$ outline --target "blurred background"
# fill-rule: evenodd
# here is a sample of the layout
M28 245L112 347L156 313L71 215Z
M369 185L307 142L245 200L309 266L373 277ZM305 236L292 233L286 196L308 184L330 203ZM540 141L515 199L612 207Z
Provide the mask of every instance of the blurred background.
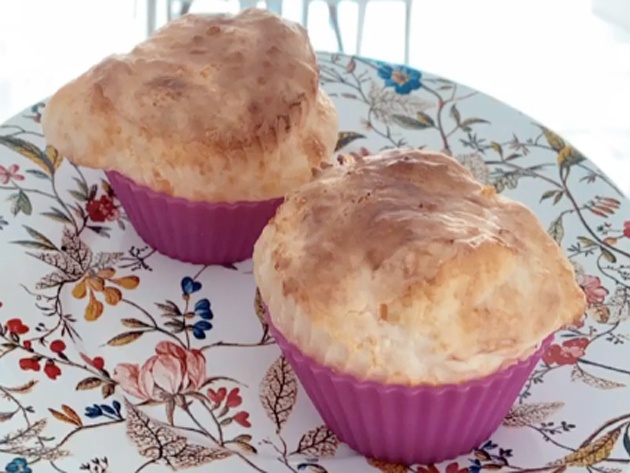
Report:
M625 191L630 190L630 0L298 0L268 0L276 7L280 2L283 15L296 21L306 20L312 42L316 50L337 51L341 45L331 24L329 3L335 3L342 46L345 52L400 63L407 61L412 66L444 76L480 90L519 109L564 135L614 178ZM58 87L106 55L127 50L147 36L153 13L156 27L181 12L181 1L153 0L0 0L0 122L53 92ZM239 0L194 0L190 12L233 12L239 9ZM359 2L366 4L362 33L358 39ZM250 2L265 7L268 2Z

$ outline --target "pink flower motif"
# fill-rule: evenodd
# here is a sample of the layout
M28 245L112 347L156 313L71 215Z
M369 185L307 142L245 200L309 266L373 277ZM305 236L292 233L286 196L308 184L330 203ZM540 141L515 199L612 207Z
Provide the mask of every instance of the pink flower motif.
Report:
M558 365L566 365L575 364L579 358L583 356L589 343L589 339L584 337L578 337L567 340L561 344L553 344L547 349L546 353L542 356L543 361L549 365L557 364Z
M177 394L196 391L202 386L206 379L206 359L200 350L187 350L169 341L163 341L158 343L155 349L156 354L150 357L141 367L137 364L125 363L118 364L114 370L113 379L118 382L125 392L143 400L155 400L162 401L168 399Z
M0 165L0 184L8 184L11 180L15 180L20 181L24 180L24 176L17 173L19 169L19 165L13 164L6 168Z
M596 276L586 274L579 278L578 283L582 288L589 304L602 303L608 294L608 290L602 286L600 278Z

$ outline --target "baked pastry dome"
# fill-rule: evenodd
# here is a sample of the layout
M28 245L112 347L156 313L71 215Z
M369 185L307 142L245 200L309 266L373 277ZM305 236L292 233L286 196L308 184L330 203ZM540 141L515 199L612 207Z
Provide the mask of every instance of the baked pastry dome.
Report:
M259 238L254 251L254 275L275 327L294 345L321 364L362 379L404 385L457 383L485 376L531 354L548 335L580 316L585 308L585 296L574 280L573 267L528 207L497 194L493 187L479 184L468 170L448 156L425 151L398 149L327 169L311 182L288 196Z
M170 195L195 200L217 201L260 200L279 197L310 179L311 168L331 159L337 137L337 116L331 100L319 86L316 60L305 29L266 10L246 9L235 15L186 15L171 22L127 54L110 56L59 90L47 103L42 123L47 141L74 162L83 166L117 171L139 184Z

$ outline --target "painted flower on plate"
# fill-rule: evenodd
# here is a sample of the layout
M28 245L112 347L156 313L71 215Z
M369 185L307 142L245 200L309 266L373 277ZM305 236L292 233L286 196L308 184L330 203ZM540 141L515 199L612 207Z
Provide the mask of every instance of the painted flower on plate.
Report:
M5 469L6 473L32 473L32 469L28 465L27 459L20 457L14 459L6 465Z
M45 363L43 371L46 375L47 376L52 380L56 380L61 374L61 370L53 360L49 360Z
M419 71L403 66L399 66L381 65L378 70L378 76L385 80L386 86L393 87L397 93L405 95L420 88L422 75Z
M21 319L17 318L14 318L7 321L5 325L8 332L14 334L19 335L23 335L29 331L29 327L23 323Z
M103 303L96 298L97 293L104 295L104 301L109 305L116 306L123 298L121 290L111 284L130 290L135 289L139 283L139 278L135 275L130 276L116 277L116 269L109 267L105 268L95 269L89 268L84 275L73 287L72 294L76 299L82 299L87 295L89 296L87 305L84 311L84 318L89 321L93 321L99 318L102 314L104 310Z
M95 222L115 221L120 218L120 212L118 206L115 204L113 199L110 195L104 194L99 198L88 201L86 205L86 211L90 219Z
M142 400L151 400L164 401L178 394L197 391L206 380L206 359L200 350L187 350L169 341L160 341L155 348L156 354L147 359L142 366L130 363L119 363L114 370L113 379L118 382L124 391Z
M206 332L212 329L212 324L208 321L213 319L214 315L212 311L211 304L207 298L203 298L196 302L192 316L198 316L203 320L199 320L192 325L192 332L194 337L198 339L206 339Z
M35 371L40 371L41 367L40 365L40 361L39 357L35 356L36 357L22 358L18 362L20 369L26 371L30 370Z
M6 168L0 164L0 184L6 185L12 180L20 181L24 180L24 175L18 174L19 166L14 163Z
M603 302L605 298L608 294L608 290L603 286L599 277L582 273L577 279L578 284L582 287L589 305Z
M589 343L588 339L584 337L576 337L565 341L561 344L553 343L547 350L543 357L543 361L549 365L557 364L558 365L568 365L575 364L577 360L584 355L585 350Z

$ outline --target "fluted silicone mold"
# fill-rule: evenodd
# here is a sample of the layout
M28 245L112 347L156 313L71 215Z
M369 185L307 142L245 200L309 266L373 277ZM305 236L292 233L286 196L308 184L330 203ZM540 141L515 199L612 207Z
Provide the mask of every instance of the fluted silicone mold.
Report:
M250 258L253 252L253 246L267 222L274 215L283 198L249 202L195 202L154 191L145 186L138 184L116 172L111 171L106 173L115 192L139 236L149 245L161 253L173 258L186 262L200 264L230 264Z
M552 340L552 335L543 341L537 351L529 357L489 376L455 385L429 386L415 386L389 385L359 380L351 376L333 371L305 355L270 324L271 331L282 352L292 366L310 399L328 427L344 442L364 456L411 465L437 463L468 453L486 441L499 426L537 363Z

